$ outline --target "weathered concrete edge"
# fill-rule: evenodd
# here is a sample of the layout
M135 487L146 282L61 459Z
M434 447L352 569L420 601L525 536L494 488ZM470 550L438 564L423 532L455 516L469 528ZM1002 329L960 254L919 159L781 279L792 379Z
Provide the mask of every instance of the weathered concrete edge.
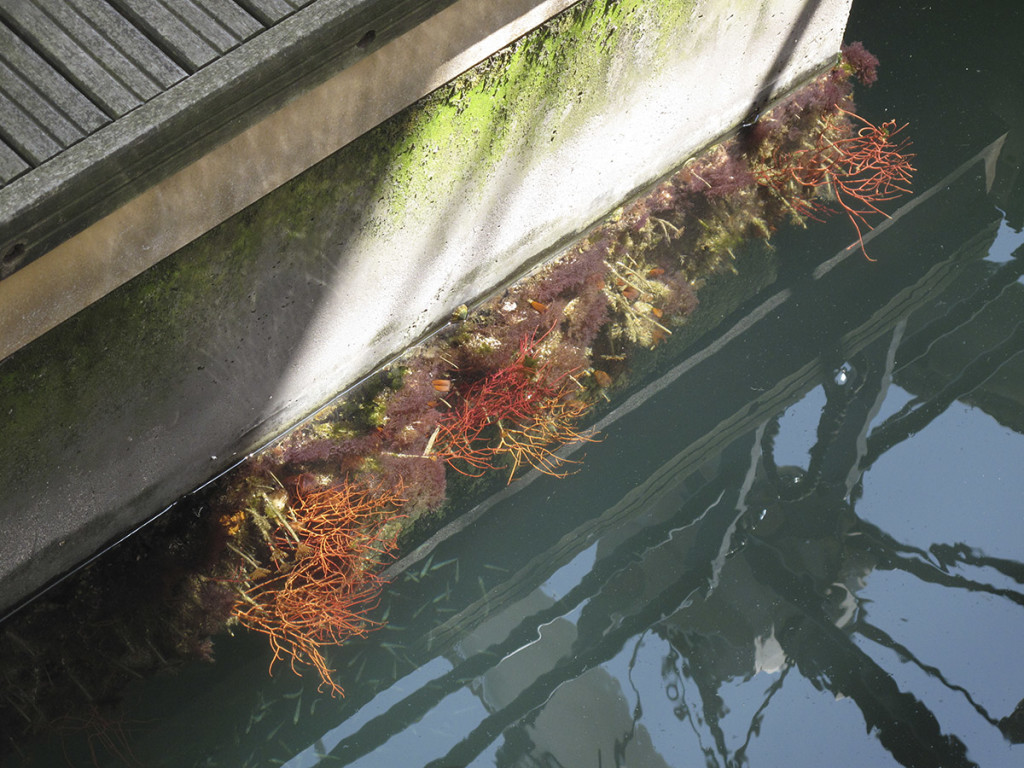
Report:
M485 0L460 0L366 55L355 45L373 21L362 21L333 39L329 48L343 50L329 62L336 67L359 59L326 81L297 96L287 89L304 81L281 83L270 96L261 95L254 109L266 110L290 92L292 101L147 189L148 178L166 172L186 149L171 150L146 132L157 123L165 132L192 120L195 111L205 109L202 141L188 144L187 153L214 143L233 127L229 111L243 109L237 101L226 102L224 91L237 91L255 70L245 59L292 59L285 49L317 49L316 41L343 22L351 23L350 3L331 2L326 21L323 4L314 4L257 38L250 48L244 46L56 159L61 167L41 182L40 174L30 174L0 190L0 210L16 208L15 223L34 213L39 201L58 196L57 180L71 179L80 186L87 175L94 181L102 169L115 168L115 174L95 181L89 196L95 203L78 215L79 219L121 197L134 197L0 282L0 360L231 216L560 11L577 0L509 0L496 5ZM71 225L63 205L32 221L30 232L0 232L0 242L39 239L44 244ZM158 162L128 179L120 166L146 166L155 156ZM400 17L402 25L420 20L421 11ZM310 42L301 37L312 28L316 33ZM419 67L404 65L415 54ZM53 233L34 234L45 227L55 227ZM448 2L428 4L432 12Z
M447 311L504 281L520 264L588 224L744 116L774 69L798 5L784 0L765 2L747 35L774 44L753 53L733 21L738 2L662 2L661 11L676 24L622 25L624 9L652 14L653 3L623 2L582 44L603 52L607 34L618 40L624 56L578 74L557 41L504 55L498 66L473 77L502 81L509 68L526 67L532 87L512 94L494 111L488 86L483 103L462 104L458 92L442 93L376 133L376 138L333 156L195 242L42 339L48 354L31 345L0 369L0 410L12 415L15 437L0 447L0 479L7 489L2 522L12 535L0 543L0 603L19 598L199 483L422 334ZM778 82L783 87L836 53L849 5L841 0L828 7L830 24L819 19L809 46ZM688 58L708 40L732 42L740 51L711 50L703 67ZM737 62L719 93L706 90L723 59ZM546 58L538 90L532 55ZM11 387L29 390L27 398L10 397ZM775 28L762 22L775 14ZM379 156L359 156L371 147Z

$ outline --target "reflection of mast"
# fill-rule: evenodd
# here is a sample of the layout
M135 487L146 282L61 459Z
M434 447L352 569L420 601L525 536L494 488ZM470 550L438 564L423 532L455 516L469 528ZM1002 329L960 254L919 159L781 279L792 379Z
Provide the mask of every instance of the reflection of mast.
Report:
M714 615L730 597L745 588L773 605L770 632L790 660L812 684L855 701L867 725L896 760L907 766L969 766L965 745L954 735L944 735L934 714L911 693L901 692L889 674L864 652L838 624L849 622L857 612L845 609L838 619L827 614L828 597L834 586L853 581L862 583L867 572L878 565L891 567L904 549L898 542L864 534L871 528L857 519L849 503L849 490L859 479L866 427L891 376L897 332L891 344L876 348L876 364L861 358L856 369L846 365L841 376L826 387L828 402L823 410L808 471L783 473L775 464L772 450L778 419L770 419L759 442L762 452L753 459L762 469L763 484L747 494L743 502L752 509L750 531L730 565L733 586L726 596L710 593L706 609L697 616ZM716 716L719 684L740 671L714 664L713 657L690 666L704 704L704 718L727 765L741 765L743 758L739 751L730 760ZM673 621L666 635L684 655L700 659L711 635L695 633L693 611ZM743 637L729 636L732 646L743 642ZM755 643L756 626L747 641ZM775 492L767 499L765 485Z
M778 641L803 674L816 684L856 701L869 728L877 729L879 741L904 765L971 766L960 738L943 735L933 714L911 694L900 692L891 677L824 615L821 573L793 569L801 557L790 554L785 539L773 534L759 538L756 530L742 553L761 584L769 585L798 613L776 630ZM797 494L790 488L780 487L780 504L789 504L788 514L831 514L840 499L829 500L829 483L821 468L833 451L852 461L851 475L861 473L890 448L921 429L957 399L975 388L1024 347L1024 324L1018 324L1005 339L974 359L960 375L914 411L897 413L867 437L867 451L858 462L855 449L837 446L839 435L852 433L850 429L841 429L837 421L848 414L845 406L825 405L818 433L818 441L811 451L811 465ZM927 583L1001 596L1024 606L1024 594L962 577L936 568L928 552L900 543L874 525L856 518L846 537L846 553L875 568L901 570ZM908 341L911 360L926 354L932 342L974 315L1021 274L1021 262L1000 269L985 286L956 309L961 319L935 321ZM861 611L853 630L909 660L948 689L959 692L986 721L1009 734L1011 726L992 717L963 687L951 684L937 668L921 663L910 650L899 644L880 628L870 625ZM948 566L957 561L991 566L1020 583L1024 582L1024 565L981 556L964 546L933 545L934 556ZM767 449L761 459L774 486L782 482L771 455L772 429L761 443ZM817 510L798 509L792 504L814 496ZM888 354L883 378L892 379L893 355Z
M875 560L875 568L885 570L899 570L909 574L924 582L948 588L962 589L966 591L983 593L1003 597L1018 605L1024 606L1024 594L1013 590L995 587L989 584L946 572L935 567L928 557L928 553L902 544L873 524L863 521L858 521L857 532L861 541L859 549L868 554Z
M908 412L896 414L873 431L869 440L869 450L865 460L865 469L887 450L916 433L941 414L955 401L969 394L993 375L1010 359L1024 350L1024 321L1021 321L999 343L975 357L961 372L921 405Z
M752 520L750 536L734 553L750 570L750 589L773 595L777 606L772 635L803 674L816 685L854 700L883 746L904 765L971 766L960 738L943 734L933 713L911 693L900 692L893 680L827 613L827 595L840 571L850 576L850 564L863 575L874 568L903 570L925 583L1001 596L1024 606L1024 594L966 578L935 567L936 559L993 567L1020 583L1024 582L1024 565L977 554L963 545L933 547L934 559L927 551L902 544L877 527L855 518L849 496L863 471L896 441L881 439L897 435L903 440L945 409L955 397L970 390L1021 349L1022 325L1018 325L1004 341L978 357L955 382L911 415L927 414L927 420L904 432L891 426L913 420L902 413L864 440L884 388L893 375L894 349L902 332L899 326L886 354L867 353L882 365L871 366L857 359L857 369L847 365L839 379L825 381L826 401L807 471L776 467L772 452L779 419L769 419L759 442L763 483L750 494L746 504L755 511L762 508L755 498L765 499L765 485L774 489L774 496ZM717 721L719 684L736 673L715 664L707 636L694 631L692 610L673 622L668 637L682 654L696 660L689 669L704 702L704 719L727 766L743 763L739 750L730 760ZM982 718L1015 740L1012 717L997 721L962 687L949 682L938 668L924 664L880 629L869 624L862 610L848 629L897 652L948 689L960 693ZM830 529L841 536L840 550L808 546L809 538L825 540ZM871 380L845 393L833 383L849 384L860 371L872 371ZM907 347L927 350L927 339L919 332ZM711 593L706 613L713 613L724 598ZM1000 293L989 283L979 292L991 298ZM734 561L732 574L744 574ZM1004 273L994 281L1006 285ZM933 332L944 324L928 325ZM729 636L734 646L741 638Z
M911 693L901 692L892 677L852 641L851 637L825 617L821 609L821 595L784 562L775 548L753 540L745 550L744 555L761 582L772 586L800 614L776 630L780 644L803 675L815 685L852 699L861 710L868 728L874 729L881 744L903 765L943 768L976 765L967 759L965 745L955 736L942 734L938 721L928 708Z
M842 631L823 617L813 601L815 594L802 594L804 585L785 569L771 551L756 545L748 553L761 579L768 583L775 582L780 594L785 594L803 608L803 617L778 630L779 642L804 676L814 684L853 699L863 715L865 724L877 733L879 740L898 762L906 766L934 766L941 768L976 765L968 760L964 742L955 736L943 734L935 717L923 702L910 693L900 691L892 677Z
M947 689L960 693L983 719L998 728L999 724L980 703L976 702L971 693L963 687L947 680L944 674L936 667L923 663L907 646L898 642L882 629L868 622L866 615L862 611L857 624L857 630L858 634L885 648L892 651L916 666L928 675L936 679Z
M981 554L963 544L950 545L940 544L933 544L930 548L931 553L935 559L942 567L948 568L958 563L979 567L986 567L991 568L1018 583L1024 585L1024 564L1014 561Z

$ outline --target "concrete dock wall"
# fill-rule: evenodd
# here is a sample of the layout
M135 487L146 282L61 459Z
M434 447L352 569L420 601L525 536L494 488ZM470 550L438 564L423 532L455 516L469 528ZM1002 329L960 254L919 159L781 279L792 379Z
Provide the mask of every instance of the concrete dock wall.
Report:
M9 606L239 459L424 334L457 307L501 284L525 264L566 242L608 211L837 54L851 0L620 0L614 3L523 3L518 19L494 18L490 3L461 0L334 78L294 99L278 111L0 283L0 315L10 354L0 363L0 481L4 487L0 549L0 608ZM54 315L53 306L88 285Z

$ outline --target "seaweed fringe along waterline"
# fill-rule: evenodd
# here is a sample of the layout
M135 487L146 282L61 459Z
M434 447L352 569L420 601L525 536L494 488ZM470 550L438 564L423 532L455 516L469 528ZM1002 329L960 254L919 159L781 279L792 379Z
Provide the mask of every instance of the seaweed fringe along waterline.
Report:
M382 591L381 565L439 519L455 483L465 492L492 475L509 484L528 467L558 478L575 469L559 449L601 438L584 426L589 413L623 387L632 361L669 340L696 310L698 290L710 276L735 270L735 249L750 238L765 240L786 220L800 226L838 212L850 218L861 250L865 231L886 215L881 206L908 192L913 169L903 128L892 121L876 126L854 111L851 80L873 83L877 61L857 42L845 48L835 67L781 101L738 135L712 147L612 214L561 255L470 313L461 307L441 333L371 379L358 393L333 404L210 487L185 518L161 530L171 538L156 548L143 537L38 601L38 609L17 615L0 638L5 674L0 726L6 734L42 728L73 711L93 711L97 701L114 700L128 681L191 657L212 660L212 635L238 625L268 636L274 663L284 660L298 673L311 667L332 696L344 693L325 651L378 626L370 615ZM139 577L139 559L155 576ZM62 629L53 631L53 615L60 616Z

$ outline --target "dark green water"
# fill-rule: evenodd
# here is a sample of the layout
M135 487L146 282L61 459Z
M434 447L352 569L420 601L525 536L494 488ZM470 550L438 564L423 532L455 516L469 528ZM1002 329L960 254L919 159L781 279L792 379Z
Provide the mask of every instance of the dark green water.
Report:
M844 249L852 235L842 220L775 237L780 274L678 359L662 359L649 380L599 425L603 441L585 446L579 472L566 479L526 478L463 518L461 525L395 576L379 610L390 626L331 655L348 698L334 701L283 667L267 677L268 652L261 637L227 639L217 647L218 662L155 681L135 692L126 723L105 733L66 738L70 763L112 765L118 753L145 766L608 766L1011 766L1024 764L1024 714L1010 717L1024 697L1024 193L1020 150L1024 143L1024 20L1016 2L992 3L988 13L968 11L962 3L856 2L847 40L861 40L884 61L879 84L858 96L859 111L875 120L910 120L919 171L915 196L866 243L876 265ZM61 761L63 749L56 743L47 759Z

